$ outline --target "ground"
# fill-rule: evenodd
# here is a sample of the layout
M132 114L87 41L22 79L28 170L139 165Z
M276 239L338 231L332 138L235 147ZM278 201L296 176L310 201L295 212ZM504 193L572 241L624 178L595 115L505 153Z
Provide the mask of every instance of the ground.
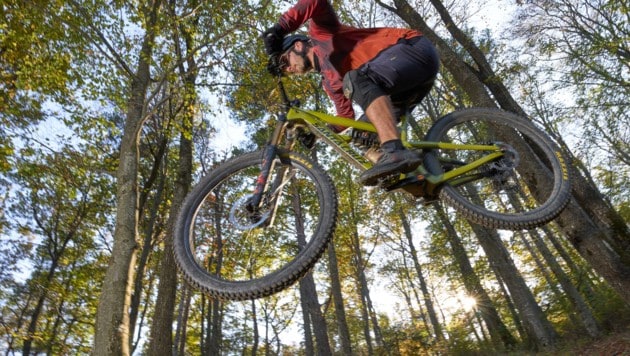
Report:
M606 335L597 340L575 340L571 342L561 341L553 351L535 352L516 352L504 354L510 356L630 356L630 326L627 329Z
M625 332L613 334L603 338L588 345L585 345L570 351L571 354L589 356L593 355L610 356L630 356L630 331L625 331Z

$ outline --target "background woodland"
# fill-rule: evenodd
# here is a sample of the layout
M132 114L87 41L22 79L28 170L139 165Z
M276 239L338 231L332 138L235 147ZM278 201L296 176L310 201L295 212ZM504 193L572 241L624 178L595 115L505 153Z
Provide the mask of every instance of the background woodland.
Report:
M175 215L190 187L203 175L228 158L264 144L270 114L278 102L260 36L292 2L152 0L143 1L3 0L0 6L0 348L4 354L93 355L236 355L377 355L458 354L553 350L564 344L587 343L609 333L627 329L630 321L630 10L628 0L428 1L402 0L332 1L343 22L359 27L390 26L417 28L436 44L442 60L439 82L415 113L418 138L436 118L461 107L495 106L527 116L551 135L568 157L574 178L571 204L557 220L537 230L513 232L488 230L462 219L445 205L410 204L403 196L368 190L354 183L357 173L319 147L318 158L327 165L339 191L340 215L334 241L312 273L284 293L255 301L225 302L210 299L187 286L179 277L170 250ZM320 77L314 75L290 82L289 91L307 107L335 112L319 87Z

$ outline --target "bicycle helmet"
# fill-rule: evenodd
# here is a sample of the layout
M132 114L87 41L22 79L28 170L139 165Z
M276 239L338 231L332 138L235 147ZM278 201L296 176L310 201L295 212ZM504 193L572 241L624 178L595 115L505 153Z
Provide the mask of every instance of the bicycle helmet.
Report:
M295 35L290 35L283 38L282 48L282 52L286 52L287 50L291 48L296 41L302 41L306 42L310 40L307 36L300 34L293 34Z

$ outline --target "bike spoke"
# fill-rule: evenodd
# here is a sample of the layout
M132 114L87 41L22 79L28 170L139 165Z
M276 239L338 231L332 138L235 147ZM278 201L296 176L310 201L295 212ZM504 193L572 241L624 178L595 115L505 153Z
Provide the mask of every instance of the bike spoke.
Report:
M563 170L561 156L547 136L520 117L503 111L478 108L459 111L448 115L435 124L427 135L427 141L441 141L461 145L493 145L499 148L503 155L495 157L488 156L488 151L470 149L462 150L442 148L433 149L426 155L425 165L430 173L440 175L444 172L449 172L448 176L451 180L444 185L441 196L473 220L490 227L516 229L542 225L558 215L568 200L569 188L566 170ZM461 166L452 162L483 162L485 156L488 161L478 166L471 165Z
M275 169L284 177L264 199L275 206L263 206L260 212L262 220L270 218L271 210L275 210L276 219L272 225L257 220L247 221L252 216L246 209L246 202L251 193L258 172L250 167L231 176L215 188L200 207L194 222L194 243L198 263L205 264L208 271L230 280L245 280L254 279L271 273L298 254L300 249L297 236L304 236L307 242L314 232L314 226L318 220L319 208L317 200L312 197L316 190L313 182L294 169L287 170ZM300 198L304 206L297 212L291 201ZM302 231L298 231L297 226L300 226Z

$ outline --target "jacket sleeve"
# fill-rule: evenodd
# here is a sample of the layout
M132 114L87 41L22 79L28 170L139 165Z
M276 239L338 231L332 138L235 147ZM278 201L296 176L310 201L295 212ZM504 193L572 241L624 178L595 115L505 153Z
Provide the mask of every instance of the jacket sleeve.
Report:
M343 94L343 81L338 72L333 68L322 68L322 74L324 77L323 84L324 89L333 102L338 116L349 118L354 118L355 114L352 106L352 102Z
M317 19L321 17L328 17L332 9L327 0L299 0L297 3L281 16L278 22L283 29L288 33L292 32L296 30L307 21L310 19Z
M332 46L329 34L335 31L341 26L332 6L327 0L299 0L296 4L281 16L278 24L288 33L295 31L307 21L311 20L309 31L309 36L321 46L328 47ZM338 116L349 118L354 118L354 112L351 101L343 95L343 90L342 79L336 68L330 63L326 55L320 56L321 73L324 77L323 82L324 89L333 102Z

